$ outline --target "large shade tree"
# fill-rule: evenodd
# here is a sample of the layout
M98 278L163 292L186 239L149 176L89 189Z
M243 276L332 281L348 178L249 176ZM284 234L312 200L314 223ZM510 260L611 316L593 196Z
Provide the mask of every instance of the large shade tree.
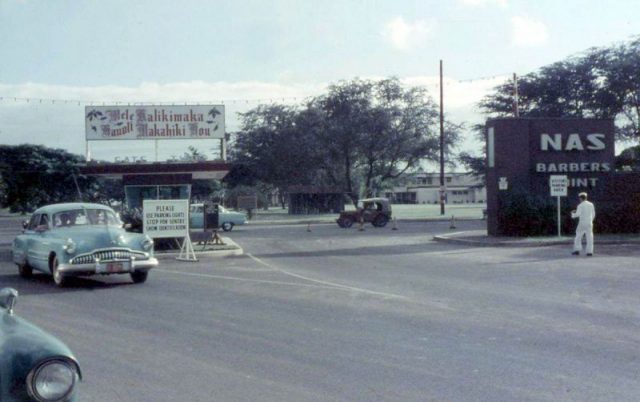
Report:
M635 39L630 41L603 48L592 48L580 54L541 68L518 79L518 109L520 117L547 117L610 118L615 119L617 138L623 140L640 141L640 39ZM478 104L487 117L505 117L514 115L514 81L508 81L498 86ZM483 158L465 153L460 155L460 161L469 168L482 174L484 169ZM484 139L482 128L476 128L476 133Z
M69 153L65 150L48 148L40 145L20 145L16 146L0 145L1 174L6 186L5 194L2 198L2 207L9 207L12 211L27 212L47 203L74 201L81 199L91 199L92 195L87 189L91 188L92 180L79 175L78 164L84 161L82 156Z
M341 188L355 203L361 195L370 195L383 186L384 182L420 165L423 160L437 160L439 147L438 114L437 106L423 88L403 86L397 78L376 80L357 79L340 82L329 87L327 93L309 100L300 107L262 106L242 115L242 129L238 134L233 153L234 159L253 172L259 179L281 188L294 184L326 185ZM457 138L457 127L447 123L446 147L451 149Z
M305 125L300 123L308 115L304 115L295 107L274 104L272 105L261 105L245 113L240 114L241 130L237 133L230 154L235 167L226 182L231 184L244 185L270 185L284 194L289 186L295 184L307 184L313 182L316 167L319 162L317 156L318 150L311 132L305 129Z

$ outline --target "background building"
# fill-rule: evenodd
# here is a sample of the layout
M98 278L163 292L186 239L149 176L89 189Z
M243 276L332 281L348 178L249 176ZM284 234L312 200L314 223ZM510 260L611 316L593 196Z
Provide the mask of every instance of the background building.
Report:
M393 203L408 204L435 204L439 203L440 190L440 177L439 173L417 172L419 173L408 174L401 185L396 186L390 191L385 191L385 196L390 199ZM486 188L481 178L469 173L453 173L445 173L446 202L450 204L461 203L482 203L486 202Z

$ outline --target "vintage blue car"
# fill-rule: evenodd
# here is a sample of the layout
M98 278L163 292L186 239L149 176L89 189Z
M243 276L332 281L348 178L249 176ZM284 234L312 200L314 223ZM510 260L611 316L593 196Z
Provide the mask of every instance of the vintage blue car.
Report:
M77 401L77 386L81 378L80 368L69 348L56 338L23 319L17 317L13 311L18 294L15 289L5 288L0 291L0 401L6 402L29 401L45 402L64 401Z
M149 270L158 265L158 260L153 256L154 244L151 238L143 234L127 232L117 214L110 208L104 205L88 203L65 203L45 206L36 210L29 221L24 223L23 233L15 238L12 249L13 261L17 264L21 277L29 277L34 270L52 275L56 285L64 286L70 276L106 275L113 274L129 274L134 283L146 282Z
M220 205L218 207L219 215L218 219L219 225L224 231L231 231L235 225L242 225L246 223L247 219L245 213L230 211ZM202 229L204 224L204 204L191 204L190 209L190 229ZM208 214L211 211L207 210Z

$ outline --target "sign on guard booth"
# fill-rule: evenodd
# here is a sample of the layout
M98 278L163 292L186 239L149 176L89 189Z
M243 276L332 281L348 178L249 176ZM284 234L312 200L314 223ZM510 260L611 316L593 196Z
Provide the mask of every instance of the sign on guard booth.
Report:
M487 227L489 235L497 236L502 235L509 222L501 222L498 213L501 204L509 195L517 192L549 197L550 204L553 200L550 194L550 176L567 176L567 197L564 202L577 202L577 193L584 191L590 194L589 198L598 202L613 174L614 168L614 120L606 119L501 118L488 120L486 124L487 162ZM507 191L503 188L505 181L509 183Z

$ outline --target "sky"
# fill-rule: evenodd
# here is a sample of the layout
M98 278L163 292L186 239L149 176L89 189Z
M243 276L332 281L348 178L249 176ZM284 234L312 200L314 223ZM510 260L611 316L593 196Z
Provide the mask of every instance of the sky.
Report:
M482 97L513 74L523 75L593 47L609 46L640 34L640 1L620 0L605 2L598 0L518 0L340 0L223 1L211 0L0 0L0 144L34 143L82 154L86 152L84 114L85 106L134 103L225 104L227 132L238 130L238 114L264 103L298 104L306 98L324 93L328 85L357 77L374 79L395 76L408 86L424 86L437 101L439 61L444 61L444 111L451 120L469 125L484 121L476 106ZM154 158L154 145L148 141L110 142L91 142L92 157L112 161L117 156ZM160 161L181 154L191 144L207 152L216 144L167 140L158 145ZM479 145L469 133L461 141L457 150L479 151Z

